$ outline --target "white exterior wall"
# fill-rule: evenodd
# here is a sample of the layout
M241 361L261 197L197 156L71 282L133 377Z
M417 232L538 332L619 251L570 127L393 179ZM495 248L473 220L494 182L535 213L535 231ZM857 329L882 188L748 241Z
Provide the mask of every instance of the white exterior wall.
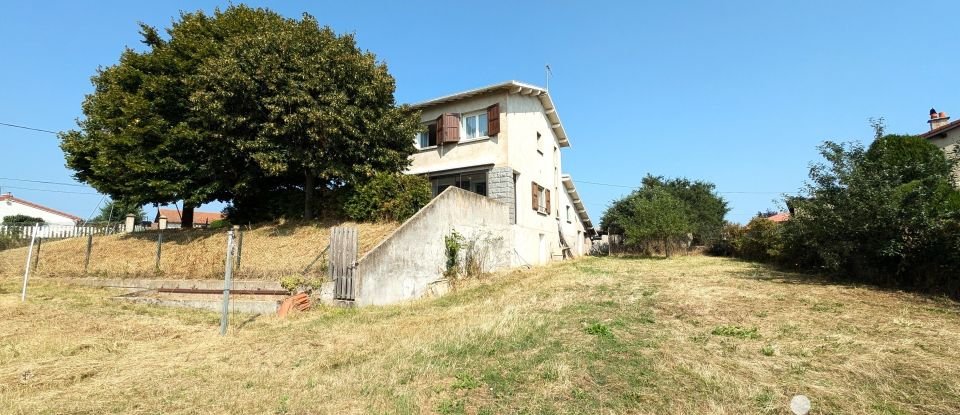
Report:
M948 157L952 157L960 146L960 129L956 128L947 132L944 137L936 138L930 138L929 141L933 144L945 151ZM956 185L960 187L960 165L954 171L954 180Z
M503 113L508 95L504 92L467 99L422 110L421 119L423 123L428 123L437 119L442 113L470 113L480 111L485 111L487 107L497 103L501 103L501 131L497 136L471 140L462 140L454 144L447 144L420 150L411 156L411 164L405 173L410 174L417 174L462 168L480 165L493 165L500 166L507 165L507 146L503 145L509 137L509 132L503 120ZM461 127L461 135L465 134Z
M561 164L560 146L540 101L537 97L514 94L508 96L506 116L511 139L508 144L508 163L519 175L516 181L517 193L517 232L518 246L526 248L520 254L529 262L538 264L548 262L556 255L561 255L558 225L560 202L566 193L560 180ZM546 216L533 209L532 181L550 190L551 210ZM546 254L540 253L539 234L543 234L546 241ZM537 133L541 133L542 153L538 150Z
M75 226L76 224L73 219L30 206L22 204L14 200L7 200L0 201L0 221L3 217L12 216L20 214L29 216L42 218L46 224L64 225L71 226Z

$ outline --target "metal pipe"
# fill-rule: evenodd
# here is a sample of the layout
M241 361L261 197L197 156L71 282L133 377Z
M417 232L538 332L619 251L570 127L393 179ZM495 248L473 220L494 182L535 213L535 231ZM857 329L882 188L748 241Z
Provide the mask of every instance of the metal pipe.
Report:
M26 259L25 270L23 282L21 301L25 302L28 281L30 268L31 259L33 251L33 246L38 232L39 224L40 223L36 223L33 228L30 246L28 250L28 255Z
M225 272L223 293L222 314L221 318L220 335L222 336L226 334L228 323L229 300L233 267L232 257L234 245L234 230L228 231L225 265Z

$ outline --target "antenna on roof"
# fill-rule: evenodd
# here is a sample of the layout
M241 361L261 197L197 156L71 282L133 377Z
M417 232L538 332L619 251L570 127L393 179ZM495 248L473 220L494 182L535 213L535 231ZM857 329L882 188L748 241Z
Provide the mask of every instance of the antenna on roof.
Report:
M553 74L552 75L552 70L549 64L545 64L545 75L546 81L545 86L547 91L549 91L549 81Z

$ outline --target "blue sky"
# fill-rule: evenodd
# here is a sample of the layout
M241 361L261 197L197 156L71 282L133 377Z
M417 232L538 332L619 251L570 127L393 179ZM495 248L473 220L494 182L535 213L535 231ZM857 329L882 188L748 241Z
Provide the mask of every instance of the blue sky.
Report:
M795 192L806 178L809 163L817 158L816 145L825 140L869 140L869 117L885 117L889 133L925 132L928 108L960 114L955 74L960 73L957 30L943 20L960 12L960 3L944 1L906 2L767 1L615 2L538 1L520 2L347 2L249 2L293 17L307 11L339 32L355 32L360 46L379 55L398 81L397 101L413 102L510 79L543 85L545 63L554 69L549 86L573 146L564 153L564 170L572 174L595 223L609 202L630 190L585 182L635 186L646 173L710 180L732 205L728 220L744 222L759 210L775 207L780 192ZM165 28L182 10L211 9L227 2L36 2L5 3L0 14L0 80L0 122L51 130L72 129L84 95L92 90L89 80L98 66L114 64L125 46L139 47L138 21ZM0 188L21 197L87 218L101 199L90 188L13 181L9 179L73 182L54 135L0 126ZM83 193L54 193L29 188Z

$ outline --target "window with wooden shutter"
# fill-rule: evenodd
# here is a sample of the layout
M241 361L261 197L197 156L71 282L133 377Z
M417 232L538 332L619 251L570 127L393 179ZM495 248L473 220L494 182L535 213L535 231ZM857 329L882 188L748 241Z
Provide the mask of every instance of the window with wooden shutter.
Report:
M551 210L551 202L550 191L549 189L545 189L545 210L548 215L550 215L552 211Z
M532 209L538 212L539 208L539 195L540 187L535 182L531 182L532 186L531 191L532 189Z
M460 131L459 133L460 122L459 117L455 114L447 113L440 116L440 120L438 123L438 133L441 143L457 143L460 138Z
M500 131L500 110L499 103L487 107L487 135L491 137L497 135Z

